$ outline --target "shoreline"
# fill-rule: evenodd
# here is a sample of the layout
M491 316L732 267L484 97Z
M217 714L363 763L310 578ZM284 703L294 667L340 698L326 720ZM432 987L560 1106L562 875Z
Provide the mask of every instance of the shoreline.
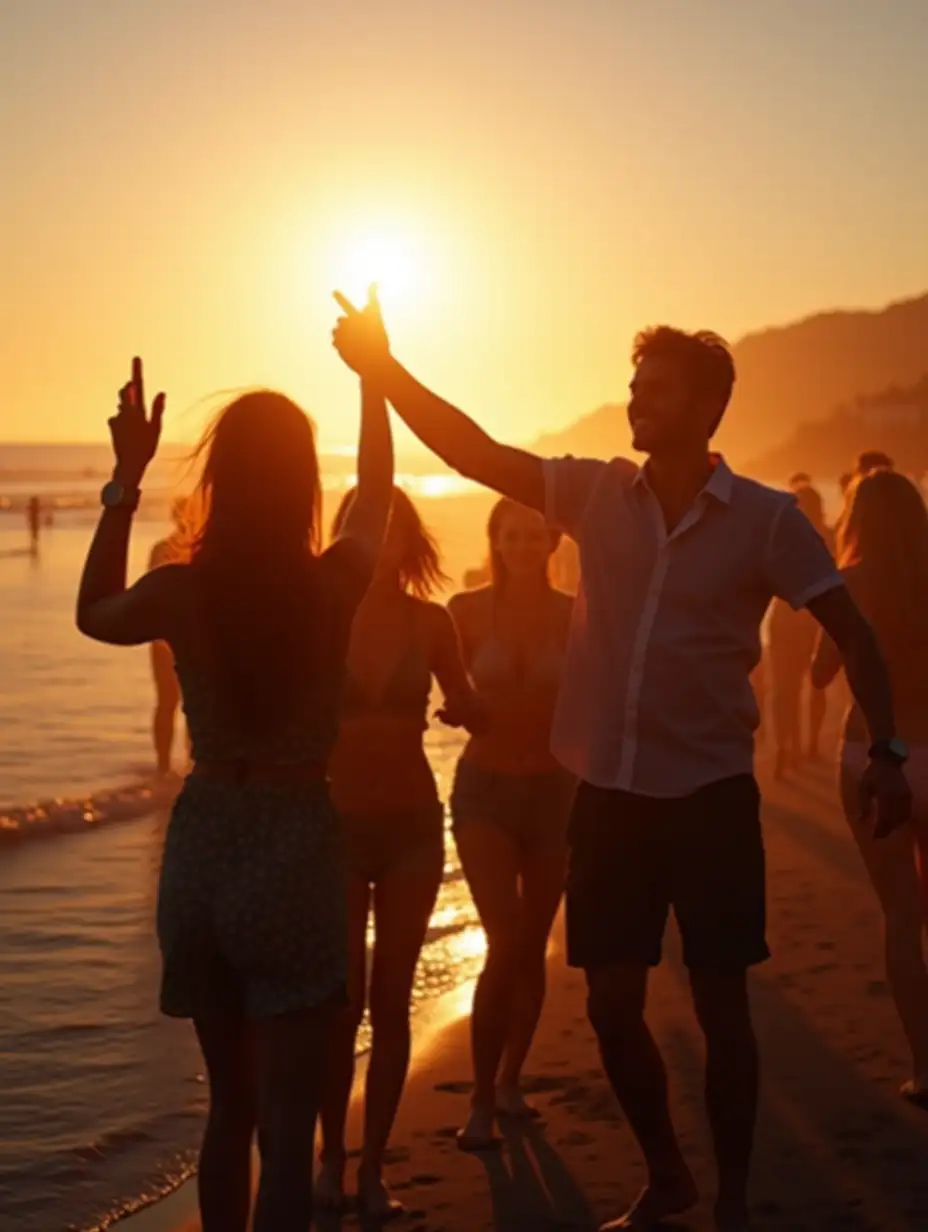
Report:
M928 1115L903 1103L897 1087L907 1076L908 1052L884 981L881 914L837 804L832 763L809 767L792 782L776 783L762 770L772 959L755 970L750 982L764 1075L751 1196L757 1232L924 1232L928 1225ZM602 1075L596 1044L586 1019L583 977L563 964L563 923L559 917L549 955L549 995L526 1075L526 1090L543 1115L535 1124L506 1126L503 1151L475 1157L459 1152L453 1135L466 1115L470 1078L468 1010L471 984L435 1001L435 1015L417 1025L410 1076L397 1120L386 1180L408 1212L397 1224L424 1232L542 1232L592 1228L624 1211L644 1181L639 1152ZM683 1148L701 1190L702 1202L676 1226L710 1232L714 1172L702 1104L702 1042L692 1012L676 932L669 929L663 962L651 980L647 1016L669 1067L673 1109ZM174 1195L121 1222L127 1232L198 1232L194 1185L188 1183ZM358 1144L361 1071L358 1076L349 1116L349 1146ZM319 1214L315 1227L330 1232L343 1226L337 1217Z

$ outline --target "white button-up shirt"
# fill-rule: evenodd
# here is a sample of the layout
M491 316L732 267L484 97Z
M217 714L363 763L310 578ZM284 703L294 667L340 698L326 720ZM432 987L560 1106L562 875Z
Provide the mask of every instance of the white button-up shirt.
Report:
M752 771L757 708L749 677L760 658L760 626L772 597L781 597L797 609L843 582L828 550L791 495L733 474L720 456L706 487L670 534L658 501L648 484L646 470L623 458L607 462L569 457L545 461L547 519L574 539L579 546L581 582L572 622L565 673L553 725L552 750L565 767L588 783L654 797L680 797L723 778Z

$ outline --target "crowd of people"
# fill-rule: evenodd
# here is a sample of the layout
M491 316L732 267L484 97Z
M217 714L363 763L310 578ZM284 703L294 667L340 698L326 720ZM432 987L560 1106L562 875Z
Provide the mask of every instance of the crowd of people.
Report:
M841 784L847 816L886 913L887 969L914 1058L904 1097L928 1105L928 978L920 940L928 909L928 660L918 633L928 592L928 513L918 489L883 460L852 478L833 544L807 476L782 493L735 474L711 446L736 379L731 354L717 335L658 327L637 336L628 415L641 466L627 460L545 459L498 443L460 411L425 388L395 359L374 294L361 311L344 299L332 341L359 381L362 412L355 488L344 499L322 550L319 467L310 419L287 397L263 389L234 399L204 438L196 521L183 513L186 545L129 587L126 572L132 514L160 435L164 395L147 405L138 359L110 422L117 464L80 584L76 621L86 635L115 645L153 643L156 664L173 663L188 722L191 767L175 803L165 844L158 907L163 1012L192 1019L208 1069L210 1105L197 1178L203 1232L246 1232L251 1204L251 1142L256 1133L262 1163L253 1218L256 1232L307 1232L314 1205L341 1210L347 1201L345 1126L360 1016L368 1009L373 1034L355 1200L378 1222L401 1211L383 1180L384 1156L409 1064L411 985L444 868L443 809L422 743L434 681L445 698L438 717L469 734L451 793L452 832L488 944L472 1007L473 1100L457 1142L464 1151L498 1150L500 1118L534 1116L519 1081L544 1002L547 938L565 892L568 962L586 973L589 1012L607 1076L646 1159L648 1183L631 1208L603 1229L651 1228L699 1200L670 1115L665 1065L643 1016L649 969L659 963L667 915L675 912L706 1052L706 1101L718 1169L714 1211L719 1232L749 1228L748 1186L760 1069L747 992L748 969L766 959L764 850L753 751L759 713L752 685L769 605L773 711L782 772L818 749L822 692L843 666L852 698L842 747ZM487 579L440 606L441 556L410 498L394 487L389 406L448 465L500 494L489 521ZM580 575L576 599L552 585L552 565L562 534L574 542ZM815 686L807 743L799 737L802 681ZM313 1168L318 1119L322 1157Z

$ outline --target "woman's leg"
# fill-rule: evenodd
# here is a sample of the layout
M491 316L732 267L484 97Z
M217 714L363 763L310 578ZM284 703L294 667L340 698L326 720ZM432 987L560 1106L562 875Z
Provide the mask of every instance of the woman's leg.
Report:
M197 1182L203 1232L246 1232L251 1200L251 1150L256 1121L255 1062L252 1034L245 1020L208 1019L195 1021L195 1027L206 1065L210 1095L209 1112L201 1149Z
M336 1009L333 1003L260 1021L255 1024L258 1140L261 1157L261 1169L253 1232L309 1232L313 1205L312 1162L317 1115L324 1073L328 1067Z
M500 1110L515 1116L532 1115L520 1089L521 1074L540 1018L546 990L546 956L549 936L564 889L567 863L566 845L539 850L523 859L521 874L521 940L511 1020L498 1082L497 1105Z
M471 1033L475 1081L471 1113L460 1138L461 1147L477 1147L492 1140L495 1117L497 1076L510 1029L514 987L521 945L522 911L518 886L520 863L519 851L513 839L499 827L478 821L469 821L457 828L455 835L462 866L487 938L487 950L484 966L477 982L472 1010Z
M827 706L827 695L825 690L812 688L811 681L807 681L807 686L809 691L808 708L809 736L807 748L809 761L818 761L821 755L820 746Z
M156 642L151 644L151 662L156 698L152 731L158 773L162 775L170 772L176 713L180 703L180 691L175 669L173 653L165 642Z
M322 1136L321 1168L315 1184L315 1195L320 1208L340 1208L344 1197L344 1173L346 1154L344 1137L348 1105L354 1077L356 1037L363 1015L366 997L366 938L371 892L368 882L352 875L348 887L348 950L349 954L348 1005L338 1012L335 1021L320 1109Z
M358 1179L358 1192L369 1214L388 1214L392 1205L382 1181L383 1159L407 1075L410 1053L410 1000L416 968L437 896L443 870L442 857L438 852L418 869L397 869L384 875L374 887L375 938L369 997L372 1032L372 1049L366 1083L364 1139Z
M923 942L925 923L922 901L922 887L918 871L917 832L924 832L927 805L916 797L916 820L881 838L873 838L868 823L856 820L857 788L865 759L865 751L846 757L842 773L842 795L850 826L883 909L885 925L885 957L887 978L913 1057L913 1080L916 1090L928 1090L928 975Z

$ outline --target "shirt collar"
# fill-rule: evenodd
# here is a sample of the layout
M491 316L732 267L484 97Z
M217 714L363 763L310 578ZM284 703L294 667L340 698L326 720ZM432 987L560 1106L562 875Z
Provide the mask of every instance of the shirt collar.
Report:
M730 505L731 500L734 476L723 456L717 452L710 455L713 463L713 471L701 494L709 495L724 505ZM633 486L641 485L648 487L646 468L646 464L639 468L633 480Z

